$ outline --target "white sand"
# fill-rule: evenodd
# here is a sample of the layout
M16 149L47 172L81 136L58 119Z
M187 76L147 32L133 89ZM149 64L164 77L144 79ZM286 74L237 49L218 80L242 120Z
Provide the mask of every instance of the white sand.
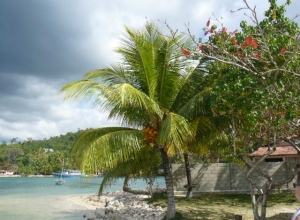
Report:
M97 194L91 195L90 194L88 195L75 196L68 198L68 201L73 203L84 207L88 209L89 210L94 210L97 208L104 208L106 204L106 202L113 200L115 197L116 196L112 194L110 195L103 195L99 197Z
M92 206L88 206L89 203L85 204L84 202L72 202L72 199L70 199L70 196L62 196L52 195L54 196L38 197L33 198L29 197L11 197L7 196L5 197L1 197L0 204L0 219L11 220L21 219L24 220L40 219L47 220L76 220L83 219L83 215L89 211L97 209Z

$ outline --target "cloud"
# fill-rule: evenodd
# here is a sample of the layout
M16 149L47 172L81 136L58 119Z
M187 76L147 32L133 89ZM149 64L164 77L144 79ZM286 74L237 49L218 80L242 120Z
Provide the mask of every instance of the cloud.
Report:
M30 137L34 139L41 139L62 134L80 129L117 125L117 122L107 122L107 113L97 111L90 106L80 107L79 104L74 101L63 101L62 94L59 94L57 89L52 84L48 84L34 77L22 77L26 79L23 85L15 93L20 95L11 94L13 95L0 96L0 102L5 104L0 106L0 140L9 140L16 137L20 140L24 140Z
M172 0L146 0L142 1L132 0L101 1L97 0L82 1L78 0L30 0L24 1L11 0L1 1L0 14L0 119L0 141L5 140L7 141L15 137L24 140L28 138L41 139L85 128L117 125L117 122L108 122L106 113L100 112L89 105L84 105L74 101L63 101L63 96L59 92L63 85L68 82L80 79L84 73L90 70L104 67L119 61L119 56L113 51L119 44L124 31L124 25L136 29L142 28L147 20L156 21L167 35L168 29L164 23L167 22L171 28L176 29L180 32L186 32L187 23L193 33L198 36L204 35L202 28L208 19L213 17L213 12L229 30L239 28L239 21L246 18L243 11L233 13L229 12L244 6L243 0L224 1L214 0L207 1L201 0ZM256 5L260 16L268 7L267 1L251 0L251 5ZM288 12L293 18L300 6L300 2L294 2L288 9ZM284 0L278 1L283 4Z

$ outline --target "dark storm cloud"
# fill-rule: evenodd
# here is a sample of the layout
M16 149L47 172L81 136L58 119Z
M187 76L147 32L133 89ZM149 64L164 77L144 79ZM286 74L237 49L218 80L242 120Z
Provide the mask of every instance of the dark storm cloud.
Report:
M16 95L20 92L19 89L20 88L22 87L24 82L22 82L22 80L16 74L0 73L0 97L8 95Z
M113 50L118 46L119 40L124 32L124 24L133 29L139 29L144 26L146 19L156 22L161 26L163 30L169 31L163 22L167 21L173 29L186 32L185 24L189 23L192 33L199 35L204 34L202 28L214 12L217 17L223 16L226 27L234 29L239 28L239 21L244 18L243 12L232 14L229 10L239 8L244 6L243 0L222 1L218 0L171 0L146 0L142 1L134 0L117 0L111 1L99 0L0 0L0 141L18 137L23 140L29 137L40 139L86 128L113 125L106 121L107 117L105 113L97 111L90 106L80 105L76 102L63 101L63 95L58 92L64 84L81 78L84 73L90 70L106 66L119 61ZM294 1L289 10L290 18L298 13L300 1ZM252 5L256 4L259 9L266 9L269 1L253 0L249 1Z
M72 13L72 8L60 1L60 5L55 1L40 1L36 0L21 1L11 0L9 1L1 1L0 14L0 50L1 54L0 65L0 73L14 73L30 75L36 75L40 77L53 78L62 77L63 74L69 74L76 71L84 71L85 66L91 65L88 59L84 57L85 51L79 52L78 48L84 39L89 33L89 29L85 27L84 23L81 19L87 18L83 16L76 21L76 14Z

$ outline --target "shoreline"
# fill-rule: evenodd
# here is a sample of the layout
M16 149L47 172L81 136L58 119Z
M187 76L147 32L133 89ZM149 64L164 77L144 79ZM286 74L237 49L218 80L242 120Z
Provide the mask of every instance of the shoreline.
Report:
M26 178L29 177L27 178L36 177L42 178L46 177L44 178L49 177L57 177L54 175L26 175L28 176L24 175L0 175L0 178L9 178L20 177L24 178L22 177ZM103 177L103 175L95 175L91 176L85 176L83 177L92 178ZM78 178L82 178L80 177L75 177Z
M25 177L23 178L30 177L28 178L33 177L42 177L40 178L47 177L56 177L53 175L30 175L26 176L22 175L0 175L0 178L10 178L21 177Z

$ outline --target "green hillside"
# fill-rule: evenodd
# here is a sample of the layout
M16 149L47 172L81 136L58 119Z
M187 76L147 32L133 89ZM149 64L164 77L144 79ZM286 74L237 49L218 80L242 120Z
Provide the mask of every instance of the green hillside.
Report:
M47 175L51 174L56 171L60 171L63 158L68 158L69 151L74 142L85 130L78 129L78 132L69 132L66 134L48 138L50 139L38 140L34 140L30 138L22 142L18 142L17 138L13 138L10 142L11 143L3 142L0 145L0 169L5 170L11 170L19 174L27 175L34 174L40 174ZM64 167L68 168L77 169L72 160L68 159Z

